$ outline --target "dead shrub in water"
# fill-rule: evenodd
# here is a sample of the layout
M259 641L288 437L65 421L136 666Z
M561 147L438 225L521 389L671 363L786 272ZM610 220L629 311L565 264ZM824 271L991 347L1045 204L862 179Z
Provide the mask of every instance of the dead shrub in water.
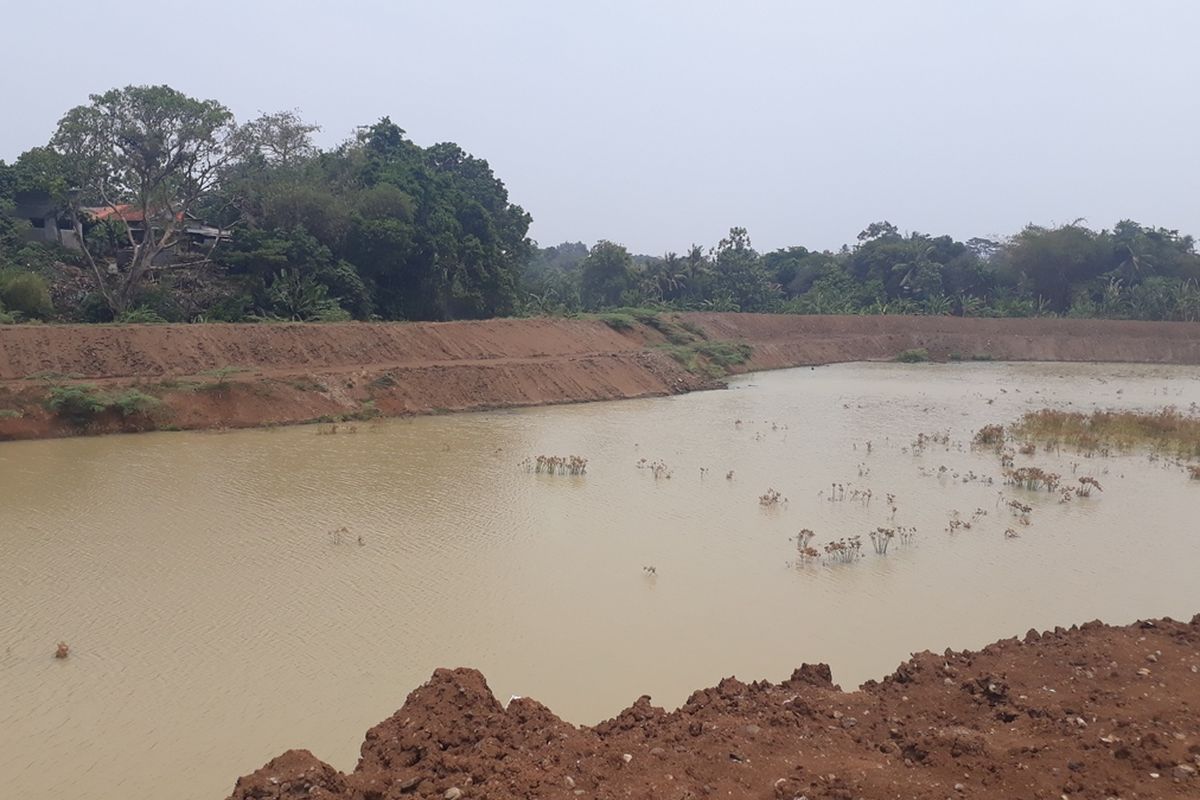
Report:
M868 534L876 553L880 555L886 555L887 549L892 539L897 535L894 529L880 527Z
M656 480L670 479L673 473L666 463L660 460L650 461L643 457L635 466L639 469L649 470Z
M815 533L809 529L803 529L796 535L797 555L800 563L810 563L820 558L820 552L815 548L811 546L812 539L815 537Z
M1098 491L1103 492L1101 484L1094 478L1090 476L1082 476L1078 478L1080 486L1074 490L1079 497L1089 497L1093 488Z
M1192 480L1200 480L1200 465L1188 465L1187 469Z
M553 475L566 475L579 476L585 474L588 460L578 455L563 456L552 456L540 455L533 459L527 458L521 464L528 472L543 473Z
M828 543L824 547L824 551L827 558L836 563L850 563L861 557L862 544L861 537L853 536Z
M787 504L787 499L782 494L770 487L765 493L759 497L759 502L762 507L775 507L781 504Z
M973 445L980 447L994 447L998 448L1004 443L1005 437L1005 431L1004 426L997 424L990 424L983 427L976 433L973 439Z
M1016 469L1007 469L1003 472L1005 483L1035 491L1041 489L1052 492L1058 488L1061 478L1058 474L1049 472L1037 467L1024 467Z

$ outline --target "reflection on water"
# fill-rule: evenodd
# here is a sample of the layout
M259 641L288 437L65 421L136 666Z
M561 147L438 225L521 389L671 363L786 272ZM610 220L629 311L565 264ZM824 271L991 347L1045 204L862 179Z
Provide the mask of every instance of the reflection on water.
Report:
M1200 611L1193 529L1200 488L1176 467L1140 455L1087 460L1068 454L1017 459L1061 472L1096 475L1105 492L1064 505L1049 495L1019 494L1034 508L1032 525L1006 540L1012 517L1000 506L997 457L961 446L978 427L1042 406L1151 408L1200 402L1200 371L1190 368L1101 365L870 365L748 375L728 390L662 399L378 422L330 437L311 427L215 434L175 433L0 445L0 771L13 798L222 797L235 779L288 747L307 747L341 768L352 769L364 730L393 711L438 666L470 665L483 669L498 696L533 695L570 720L587 723L612 715L644 692L668 707L726 675L780 679L803 661L827 661L843 687L883 675L914 650L972 647L1028 629L1099 618L1115 622ZM896 495L895 524L917 527L916 543L843 566L793 565L795 531L812 528L816 545L891 523L885 494ZM586 477L531 474L517 464L535 454L586 456ZM871 504L827 500L834 482L873 491ZM944 531L953 509L968 517L977 509L988 511L968 530ZM910 446L919 433L944 433L951 439L914 456ZM670 479L634 467L641 458L668 464ZM757 499L772 487L789 501L766 509ZM69 660L51 658L60 638L72 645ZM997 482L961 480L972 471Z

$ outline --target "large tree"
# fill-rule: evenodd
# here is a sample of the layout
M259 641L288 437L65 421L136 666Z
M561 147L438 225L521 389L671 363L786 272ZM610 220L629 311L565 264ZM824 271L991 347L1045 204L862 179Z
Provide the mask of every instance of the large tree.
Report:
M179 242L187 218L215 185L223 169L237 157L245 143L228 108L213 100L197 100L167 86L130 86L90 97L90 103L73 108L62 117L51 145L65 157L76 188L71 205L75 231L93 273L98 290L115 314L126 310L156 257ZM110 263L104 265L85 235L85 219L80 207L87 204L103 207L131 255L115 271Z

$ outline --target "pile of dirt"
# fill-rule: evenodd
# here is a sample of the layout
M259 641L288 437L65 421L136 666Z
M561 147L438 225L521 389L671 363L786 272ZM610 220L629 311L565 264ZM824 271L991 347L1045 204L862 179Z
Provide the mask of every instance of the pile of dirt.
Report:
M780 684L726 679L713 688L695 692L679 710L666 712L644 696L616 717L593 727L575 728L532 699L514 699L503 708L477 670L438 670L393 716L368 731L356 770L344 775L304 750L290 750L237 782L230 800L297 797L372 800L412 798L668 798L737 797L854 800L861 798L1195 798L1200 789L1200 617L1187 624L1164 619L1111 628L1098 622L998 642L978 652L918 653L889 677L846 694L833 684L828 667L805 665Z
M0 326L0 440L145 430L228 428L666 395L715 386L711 368L687 345L723 343L749 346L750 358L725 370L739 371L894 358L904 350L925 349L933 358L1138 362L1200 364L1200 325L1188 323L912 317L819 317L715 313L666 315L658 321L625 323L618 329L598 320L514 319L443 323L260 324ZM45 408L53 386L91 384L97 393L115 395L131 387L158 400L154 413L100 412L85 421L64 419Z

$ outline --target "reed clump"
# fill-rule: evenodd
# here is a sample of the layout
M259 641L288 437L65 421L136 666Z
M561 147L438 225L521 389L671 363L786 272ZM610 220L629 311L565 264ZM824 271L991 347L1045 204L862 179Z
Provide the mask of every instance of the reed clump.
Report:
M1172 453L1181 457L1200 457L1200 416L1183 412L1173 405L1154 412L1134 411L1097 411L1086 413L1045 409L1025 414L1013 429L1016 435L1072 446L1081 451L1091 452L1110 447L1126 449L1141 446Z
M1200 480L1200 465L1188 465L1187 470L1192 480Z
M543 473L553 475L565 475L580 476L586 473L588 459L577 455L557 456L540 455L535 458L526 458L521 464L528 472Z
M1060 475L1046 471L1037 467L1022 467L1015 469L1005 469L1003 473L1005 483L1035 491L1043 489L1049 492L1055 491L1059 486L1061 479Z
M998 448L1003 445L1005 438L1005 429L1003 425L997 424L990 424L983 427L977 431L973 439L973 444L978 447L994 447Z
M810 563L820 559L820 552L815 548L811 544L815 534L811 529L803 529L796 535L797 552L797 556L800 563Z
M823 548L827 558L836 563L851 563L862 556L862 541L860 536L852 536L828 543Z

